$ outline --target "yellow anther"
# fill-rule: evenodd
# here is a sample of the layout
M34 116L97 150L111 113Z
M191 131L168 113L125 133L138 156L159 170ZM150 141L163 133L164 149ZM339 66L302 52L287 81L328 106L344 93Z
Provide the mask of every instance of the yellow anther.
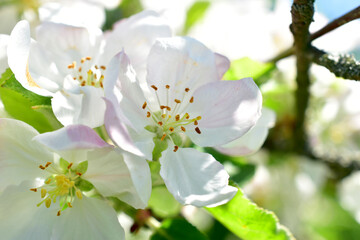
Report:
M202 118L203 117L200 116L196 117L196 120L201 120Z
M74 61L75 62L71 62L73 63L68 65L68 69L72 69L76 68L76 62Z
M170 132L173 132L175 130L173 129L175 128L171 127L169 128Z
M146 100L142 106L142 109L145 109L147 105L147 104Z
M45 166L47 168L51 163L52 162L47 162Z
M189 88L185 88L185 92L189 92L191 90Z
M166 106L166 109L169 111L171 111L171 108L168 106Z
M83 80L83 76L79 76L79 80Z
M45 170L45 167L43 165L39 165L39 168L43 170Z
M85 80L84 82L83 80L81 83L81 86L85 86L86 84Z
M190 118L190 115L187 113L185 113L185 118L188 119Z
M37 192L37 188L31 188L30 191Z
M102 65L102 66L99 67L103 70L106 70L106 67Z
M73 80L76 80L78 78L74 77L73 76Z
M76 172L76 175L81 176L82 176L82 173L78 172Z
M174 100L174 101L179 104L181 103L181 101L177 99Z
M49 198L48 197L45 201L45 205L48 209L51 205L51 199Z
M98 69L98 66L97 65L93 66L96 68L94 69Z
M46 189L42 188L41 191L41 198L44 198L45 197L47 193Z
M160 121L159 123L158 121L158 125L161 126L164 124Z
M192 96L189 102L192 103L194 102L194 97Z
M152 87L156 92L158 89L155 85L151 85L151 89Z
M93 58L90 57L86 57L85 59L89 61Z
M60 216L61 215L61 211L60 209L57 213L57 216Z
M160 108L162 110L166 108L167 108L167 106L161 105Z
M81 58L81 63L84 63L85 62L85 58Z
M164 120L166 118L167 114L162 114L161 116Z
M49 178L45 181L45 184L49 184L52 180L53 179Z
M75 195L76 193L77 198L81 200L83 197L81 191L78 189L77 188Z
M82 67L79 67L78 70L78 72L81 72L82 71Z
M147 117L148 119L151 115L151 113L149 112L147 112Z
M167 88L165 89L170 89L170 86L168 85L164 86Z
M178 114L175 116L175 120L178 121L180 120L180 115Z
M166 134L163 134L162 138L161 139L162 142L165 138L166 136Z
M94 78L97 79L97 74L94 74Z
M180 127L183 132L187 132L186 131L185 127L182 126Z
M198 121L196 119L194 122L194 125L198 125Z
M69 202L67 202L68 207L71 208L72 208L72 204Z

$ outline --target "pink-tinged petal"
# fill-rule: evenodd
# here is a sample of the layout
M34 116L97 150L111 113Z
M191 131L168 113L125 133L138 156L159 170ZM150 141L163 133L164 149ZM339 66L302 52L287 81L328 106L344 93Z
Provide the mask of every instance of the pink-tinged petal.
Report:
M84 149L101 148L111 146L98 136L98 135L94 130L84 125L71 125L66 127L65 127L55 131L51 132L44 133L34 137L34 140L38 141L49 148L55 151L71 150L80 149Z
M86 179L92 183L99 192L104 196L115 196L136 208L145 208L150 197L151 189L151 176L149 167L145 159L127 152L121 151L118 149L103 149L95 150L88 155L88 169L83 179Z
M180 148L177 152L173 152L172 149L165 151L160 159L161 167L160 174L164 180L165 184L176 200L183 204L190 204L198 207L211 206L211 207L223 204L227 202L235 196L237 189L228 185L229 176L222 165L218 162L209 154L198 152L197 150L190 148Z
M200 42L194 39L187 37L174 37L172 38L166 38L158 39L153 46L150 52L148 60L148 73L147 80L150 85L154 85L162 90L157 91L159 95L160 101L164 106L167 101L167 92L165 86L170 85L170 90L168 94L168 99L183 99L184 89L189 88L190 90L187 95L191 95L198 87L207 83L217 81L218 79L218 75L215 58L215 54Z
M104 201L98 199L84 197L80 200L76 198L72 205L72 208L68 208L62 212L61 216L56 218L58 218L53 230L53 240L66 240L70 239L85 240L97 240L101 239L112 240L125 240L125 236L124 231L119 222L115 210Z
M107 71L105 74L106 77L104 81L104 93L107 99L111 101L118 117L120 119L127 125L139 132L144 131L144 127L149 124L146 115L147 110L142 109L145 99L144 95L136 78L135 72L130 63L129 59L126 54L122 51L113 58L108 66Z
M218 74L218 78L221 79L222 79L223 75L226 73L230 66L230 60L226 57L220 54L216 53L215 54L215 60L217 68Z
M8 58L8 62L9 66L15 75L16 79L21 83L23 87L40 95L50 96L53 94L47 90L42 88L38 85L36 81L31 75L29 71L28 58L29 60L30 47L31 43L29 22L23 20L16 25L11 33L9 42L7 50Z
M7 47L9 39L9 35L1 34L0 35L0 73L2 74L8 67L7 51Z
M41 200L39 191L36 193L29 190L34 185L30 182L24 182L18 186L12 185L5 189L0 196L0 229L1 239L25 239L30 240L51 239L53 227L58 217L56 215L58 209L56 209L56 204L52 204L49 209L43 205L39 207L36 206Z
M228 143L242 136L254 126L261 115L262 97L258 88L251 78L246 78L236 81L219 81L207 84L196 90L193 96L195 101L185 110L190 114L190 118L200 116L201 118L197 127L201 130L201 135L194 131L187 131L187 134L193 142L201 146L216 146Z
M38 168L39 165L44 165L45 163L53 161L53 154L42 146L43 145L31 140L39 134L35 129L23 122L12 119L2 119L0 121L0 192L7 186L13 184L19 184L25 180L32 180L38 178L45 177L46 172Z
M139 156L143 156L143 154L134 143L126 127L119 117L117 115L112 103L108 100L104 99L106 103L105 123L105 127L108 134L112 141L119 147L127 151Z
M171 30L166 21L153 11L144 11L130 17L130 18L122 20L116 23L112 32L106 34L106 44L103 59L105 63L109 62L112 57L123 49L125 49L130 58L140 80L141 81L145 81L146 67L146 61L151 47L157 38L164 37L171 37L172 35Z
M257 122L255 126L243 136L225 145L219 147L215 147L216 150L224 154L236 156L240 156L252 154L259 150L265 141L268 134L269 128L274 127L276 117L275 112L266 108L262 108L262 114L260 118Z

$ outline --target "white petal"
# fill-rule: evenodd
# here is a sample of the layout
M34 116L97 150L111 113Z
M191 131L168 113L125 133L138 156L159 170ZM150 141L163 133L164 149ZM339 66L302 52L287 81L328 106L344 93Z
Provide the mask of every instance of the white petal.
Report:
M9 39L9 36L4 34L0 34L0 74L1 74L8 68L7 51L7 47Z
M252 154L259 150L265 141L268 134L269 128L274 126L276 117L275 112L267 108L262 108L262 114L260 118L254 127L244 135L238 139L227 144L219 147L215 147L215 149L224 154L236 156L240 156Z
M188 136L197 144L201 146L213 146L222 145L234 140L242 136L254 126L261 114L262 98L260 91L254 82L250 77L236 81L219 81L207 84L197 89L194 95L194 103L190 104L186 110L190 115L191 118L202 116L198 126L202 132L199 134L194 131L187 131Z
M124 240L125 238L124 231L117 218L116 212L104 201L98 199L85 197L80 200L76 198L73 204L73 208L69 208L63 211L61 215L58 217L58 221L54 228L52 240L67 240L71 239L82 240L97 240L101 239L112 240Z
M53 154L46 149L40 144L34 141L32 141L33 137L38 135L38 133L35 129L23 122L11 119L0 119L0 193L7 185L14 184L18 184L25 180L33 180L38 177L45 177L46 173L37 167L39 166L53 161Z
M222 165L218 162L209 154L198 152L197 150L190 148L180 148L176 153L171 150L166 150L160 159L161 167L160 174L163 178L168 189L174 196L176 200L183 204L190 204L198 207L209 206L215 206L223 204L233 198L237 191L237 188L228 185L228 180L229 176Z
M2 239L14 239L18 240L22 239L31 240L44 240L51 239L52 229L58 217L56 215L57 211L56 204L51 205L49 209L43 205L38 207L36 206L41 200L39 191L36 193L28 190L34 186L29 182L24 182L18 186L13 185L8 187L0 196L0 234Z
M230 60L226 57L220 54L216 53L215 54L215 58L218 74L218 78L221 79L222 79L223 75L226 73L230 66Z
M217 81L218 79L218 74L215 59L215 54L201 43L194 39L187 37L175 37L171 38L166 38L158 39L153 46L150 52L148 60L148 75L147 79L150 85L155 85L162 91L158 91L160 101L164 106L167 100L165 85L170 85L169 99L183 99L184 88L190 88L190 92L186 95L190 96L198 87L207 83Z
M105 109L105 104L102 98L103 96L103 89L97 88L90 86L85 86L83 87L79 87L78 89L71 92L63 90L56 93L52 99L52 107L55 115L60 122L65 126L72 124L81 124L86 125L93 128L103 125L104 121Z
M123 151L117 151L113 149L103 149L99 150L96 150L89 154L88 159L88 169L84 177L86 179L91 182L100 193L104 196L115 196L126 202L136 208L145 208L150 197L151 189L151 179L149 167L145 159Z
M40 95L51 96L52 93L44 89L40 88L36 82L31 76L29 72L28 65L28 60L29 56L31 39L30 36L30 29L28 21L23 20L18 23L14 28L10 36L10 39L7 50L8 58L8 62L9 66L15 75L16 79L21 83L23 87Z
M145 80L146 66L146 61L151 47L157 38L164 37L169 37L172 35L171 30L166 21L153 11L144 11L130 17L130 18L120 21L114 25L114 30L107 35L104 59L105 65L117 53L124 49L126 50L141 82Z

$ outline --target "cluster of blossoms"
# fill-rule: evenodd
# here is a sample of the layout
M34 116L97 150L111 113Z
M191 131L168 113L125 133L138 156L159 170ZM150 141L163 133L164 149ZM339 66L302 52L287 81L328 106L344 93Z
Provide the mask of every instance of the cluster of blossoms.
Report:
M0 235L7 239L124 239L124 232L116 217L116 213L107 202L107 197L116 197L135 208L146 208L152 189L150 168L147 161L159 161L161 165L160 174L168 190L180 203L198 206L216 206L227 202L237 193L237 188L228 185L229 176L222 165L211 155L191 148L190 141L201 147L216 147L220 152L245 155L257 150L266 136L268 127L274 120L274 116L266 111L261 115L262 98L259 89L251 78L234 81L221 80L229 65L228 58L213 52L196 40L188 37L173 37L170 29L155 12L142 12L115 25L113 31L103 34L100 29L73 26L50 22L42 23L36 30L36 40L30 38L30 28L26 21L19 22L13 30L7 42L8 63L16 78L25 88L40 95L52 97L52 108L56 117L65 127L56 131L40 134L30 126L20 121L9 119L0 119L0 218ZM110 139L106 142L92 129L104 125ZM16 230L10 226L17 224Z

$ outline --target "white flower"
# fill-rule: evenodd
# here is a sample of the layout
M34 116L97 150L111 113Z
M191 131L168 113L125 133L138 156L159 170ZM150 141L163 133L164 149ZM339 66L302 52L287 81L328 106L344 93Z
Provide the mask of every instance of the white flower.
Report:
M129 153L114 148L106 143L91 129L82 125L69 126L60 130L39 135L32 127L22 122L11 119L0 119L0 192L3 192L0 196L0 232L2 239L85 239L124 239L124 232L117 219L116 213L106 202L99 199L86 196L87 190L94 189L104 197L115 196L137 208L144 208L150 196L151 188L151 180L149 167L144 159Z
M31 39L29 26L26 21L19 22L11 33L8 48L8 63L18 81L26 88L40 95L53 96L52 103L53 110L55 115L63 125L78 124L84 124L91 127L97 127L103 125L105 106L103 99L103 84L106 79L106 67L112 57L123 48L129 49L130 56L138 63L134 66L140 70L144 68L145 60L156 37L171 36L171 31L154 12L143 12L117 24L114 31L104 36L100 29L79 27L47 22L40 25L37 29L36 41ZM130 50L135 48L139 50Z
M259 150L265 141L268 134L269 128L274 127L275 123L276 116L274 111L264 107L262 108L262 112L261 116L254 127L243 136L231 142L221 146L214 148L218 151L222 153L227 155L240 156L249 155L254 153Z
M147 86L140 85L125 53L118 54L109 65L109 79L104 84L105 95L107 99L107 110L105 116L105 125L110 136L114 142L120 146L129 145L129 138L124 138L124 124L128 126L129 132L136 146L143 151L148 159L159 160L161 164L160 174L163 178L168 189L180 203L198 206L212 206L224 203L233 197L237 190L228 185L228 175L221 164L216 161L211 155L199 152L191 148L182 148L188 136L196 144L200 146L218 146L232 141L242 136L254 126L260 115L262 98L259 90L251 78L234 81L219 81L228 66L228 60L223 56L215 54L199 42L190 38L177 37L158 39L150 51L148 62Z

